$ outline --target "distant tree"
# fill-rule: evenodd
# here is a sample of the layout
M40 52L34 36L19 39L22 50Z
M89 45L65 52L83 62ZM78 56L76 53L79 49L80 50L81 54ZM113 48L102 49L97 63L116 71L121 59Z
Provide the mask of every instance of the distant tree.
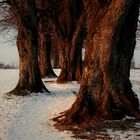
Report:
M120 119L128 115L140 119L140 113L138 99L132 90L132 86L129 79L130 71L130 67L132 56L134 50L137 24L139 8L140 1L136 0L94 0L96 1L88 0L83 0L84 6L88 16L87 26L88 28L87 43L85 55L85 61L84 65L82 78L80 86L80 90L78 94L75 102L70 109L66 111L63 115L58 117L58 122L57 126L62 125L71 126L75 124L87 123L91 122L95 123L106 120L115 119Z
M35 6L35 0L27 0L29 1L23 0L7 0L12 12L16 15L16 20L18 33L17 40L17 44L19 55L19 80L17 85L13 91L11 92L18 95L25 95L30 93L31 92L48 92L41 79L40 74L38 59L38 42L37 23L37 14Z
M4 65L4 63L0 63L0 67L2 70L5 66Z
M55 42L57 41L53 38L51 40L51 46L52 44L51 49L51 63L53 68L56 69L60 68L60 62L58 49L57 44L59 44Z
M38 10L38 33L39 37L38 42L39 40L39 63L41 75L43 77L56 77L56 75L53 70L52 67L50 57L51 45L52 47L51 42L50 29L49 24L47 12L49 5L48 6L48 1L40 0L41 1L36 0L36 6Z
M82 47L82 42L84 39L84 34L80 33L83 32L85 23L85 15L82 10L83 10L82 3L80 0L76 0L72 1L68 0L63 0L59 2L59 6L60 12L55 12L54 10L54 15L52 21L53 21L52 24L54 31L54 35L57 41L58 45L59 54L59 58L61 58L61 72L57 80L58 83L74 80L76 80L80 81L82 73L82 57L81 53Z
M11 7L8 5L9 1L9 0L1 0L0 3L0 30L1 32L0 33L4 33L4 31L8 31L12 29L15 29L16 27L16 17L14 13L12 12L11 11Z

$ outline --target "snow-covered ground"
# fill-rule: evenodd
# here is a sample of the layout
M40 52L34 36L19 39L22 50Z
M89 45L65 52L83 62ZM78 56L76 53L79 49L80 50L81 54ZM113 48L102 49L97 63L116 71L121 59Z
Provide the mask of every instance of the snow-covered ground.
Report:
M54 82L44 82L47 88L51 91L51 95L43 94L34 94L30 96L24 97L17 96L13 96L7 97L4 93L9 91L14 88L17 82L18 78L18 70L6 70L0 69L0 140L66 140L81 139L79 138L74 138L72 133L67 131L61 132L57 130L53 127L53 123L50 119L53 117L59 114L58 113L70 108L76 97L73 93L73 91L77 92L79 89L79 84L76 82L72 82L65 84L57 84ZM115 130L110 128L106 130L107 135L114 140L136 140L140 139L140 122L133 125L138 129L119 130ZM133 88L137 93L140 100L140 70L131 70L131 79L133 83ZM59 69L55 72L59 73ZM49 81L53 79L48 79ZM42 80L46 81L46 79Z
M71 93L74 91L78 91L79 87L79 83L78 85L77 82L72 82L68 84L65 84L59 85L53 82L45 82L47 88L51 91L51 95L43 94L34 94L31 96L24 97L14 96L7 97L4 93L9 91L14 88L17 82L18 76L18 70L6 70L0 69L0 140L61 140L63 139L68 140L72 140L70 132L60 132L53 127L51 122L50 119L54 116L60 112L65 110L69 108L73 102L75 98L75 95ZM51 80L53 79L48 79Z

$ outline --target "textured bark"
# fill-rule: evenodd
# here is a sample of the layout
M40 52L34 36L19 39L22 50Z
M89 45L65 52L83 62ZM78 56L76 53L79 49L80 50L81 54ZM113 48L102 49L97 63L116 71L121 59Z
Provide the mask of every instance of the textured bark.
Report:
M44 85L41 79L40 74L39 66L38 61L38 44L37 25L37 18L35 8L35 4L33 0L23 1L22 0L17 3L14 3L14 5L16 9L18 12L18 20L17 18L18 26L18 31L17 44L19 55L19 80L17 85L13 91L11 92L18 95L25 95L30 93L31 92L43 92L48 91Z
M50 55L51 51L51 40L49 36L48 36L46 32L42 32L44 33L39 33L39 43L40 41L39 46L39 63L41 75L43 77L47 77L51 78L53 77L57 77L53 70L51 63L51 59Z
M78 24L77 24L75 33L73 35L73 39L72 37L70 52L69 51L70 55L69 57L70 61L70 67L71 65L68 75L68 79L70 80L74 80L72 79L80 81L81 80L82 72L82 50L83 42L86 37L86 29L84 25L85 21L86 21L85 14L82 14L80 18Z
M50 59L51 40L51 38L49 34L49 23L47 18L45 14L45 10L48 6L48 1L44 1L42 0L38 1L36 0L36 7L42 12L38 12L38 29L39 39L38 37L39 41L39 63L41 75L43 77L56 77L56 75L53 70L52 67ZM43 15L42 13L43 11Z
M61 58L60 57L61 61L61 71L59 77L58 75L57 83L65 83L67 80L68 73L70 65L70 63L69 59L70 61L69 56L69 44L66 40L65 42L63 41L62 40L61 46L59 45L60 46L59 50L60 50L59 53L59 54Z
M55 77L57 77L53 70L51 62L50 58L51 59L50 53L51 55L51 49L52 45L51 42L51 38L49 34L47 37L48 38L47 41L46 54L46 61L47 59L46 64L46 76L50 78Z
M55 24L54 27L55 36L59 43L58 46L59 52L59 56L61 63L62 61L61 68L61 72L57 80L58 83L63 83L67 81L77 80L80 81L82 73L82 60L80 54L81 56L81 47L79 42L79 44L76 42L81 41L81 42L84 40L79 40L82 38L78 37L81 35L80 32L84 25L84 15L82 15L82 8L81 3L76 3L80 1L76 0L72 2L67 0L63 0L65 1L62 1L61 7L63 10L59 15L55 14L57 15L56 19L54 23ZM79 48L79 49L77 48L78 46Z
M61 124L68 125L79 124L90 121L96 122L111 119L119 119L125 117L125 115L129 115L134 117L140 120L140 114L138 98L137 97L132 90L132 87L129 79L130 67L131 60L135 45L135 37L138 14L139 1L135 0L112 0L108 2L103 3L96 1L87 0L83 2L88 15L88 31L87 44L85 56L85 64L83 70L83 74L80 87L80 90L76 100L72 107L61 116L60 115L58 126ZM62 120L60 118L63 116Z
M40 69L41 77L45 77L46 75L46 70L47 72L46 67L46 39L44 31L43 33L39 32L39 65Z
M82 56L81 52L82 48L82 44L81 47L78 43L77 47L74 41L74 46L72 46L71 42L66 42L68 41L64 42L63 46L64 46L63 48L61 44L62 49L60 54L61 56L61 72L57 80L58 83L64 83L68 81L71 81L75 80L79 81L81 80L82 70ZM71 51L71 55L70 57L70 53Z
M61 65L61 72L57 80L58 83L62 83L63 82L76 80L79 81L81 80L82 72L82 48L84 37L85 36L82 36L80 32L82 29L83 28L81 24L80 26L76 28L75 32L73 34L72 40L64 40L60 41L62 42L60 46L59 44L60 48L59 55L60 55L62 64ZM82 24L84 24L83 22Z

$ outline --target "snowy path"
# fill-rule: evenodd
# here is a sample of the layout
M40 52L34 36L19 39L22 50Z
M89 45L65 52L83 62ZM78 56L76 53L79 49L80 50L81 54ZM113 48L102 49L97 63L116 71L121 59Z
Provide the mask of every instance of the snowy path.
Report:
M34 96L29 99L23 105L21 109L16 115L10 127L9 128L9 133L7 139L8 140L56 140L54 139L61 140L70 140L73 138L70 138L71 135L67 133L67 134L63 132L59 132L50 124L50 120L49 119L58 111L58 108L63 109L65 104L70 105L72 100L69 98L73 98L72 97L64 96L59 96L59 97L47 95L43 95L39 96Z
M31 96L24 97L16 96L5 97L4 93L9 91L16 85L18 77L18 70L0 70L0 79L1 77L0 86L0 140L57 140L64 140L62 139L68 140L72 140L70 132L59 132L54 128L50 119L60 112L65 110L69 108L74 101L75 97L75 95L71 93L74 91L78 91L80 85L76 83L77 82L66 84L65 86L64 84L60 85L53 83L45 82L47 88L51 91L51 95L39 94L35 94Z
M15 96L5 97L3 93L4 93L12 89L16 84L18 77L17 70L12 71L10 70L0 70L1 81L0 86L0 140L57 140L70 140L75 139L70 136L73 135L69 132L60 132L54 128L50 119L56 115L60 112L65 110L69 108L72 104L74 102L75 96L72 92L75 91L77 92L79 88L79 84L76 82L65 84L60 85L52 82L45 82L47 88L51 91L51 95L43 94L34 94L31 96L23 97Z
M54 128L50 119L59 113L67 109L71 106L75 99L75 95L71 93L75 91L77 92L79 88L79 84L75 82L71 82L66 84L58 84L49 82L45 82L47 88L51 91L51 95L39 94L35 94L31 96L25 97L11 96L13 97L8 98L8 99L3 96L3 92L5 92L11 89L16 84L18 75L16 70L13 71L9 70L7 75L7 70L0 70L0 78L4 81L0 83L0 140L71 140L76 139L71 137L72 135L71 133L67 131L61 132L57 130ZM110 129L107 131L112 138L118 140L136 140L140 139L140 130L138 131L132 131L132 130L124 132L125 131L115 131ZM134 89L137 93L140 99L140 70L132 70L131 73L131 79L133 83ZM137 126L139 130L140 128L140 123L137 123Z

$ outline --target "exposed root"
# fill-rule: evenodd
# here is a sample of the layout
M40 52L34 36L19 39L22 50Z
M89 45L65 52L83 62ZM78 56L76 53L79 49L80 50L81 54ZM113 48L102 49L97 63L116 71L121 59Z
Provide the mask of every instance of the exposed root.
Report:
M9 96L13 95L20 96L27 96L31 94L31 92L27 90L17 90L15 89L11 91L7 93L5 93Z
M73 104L72 108L66 111L61 113L58 117L53 118L52 120L56 122L55 126L56 128L61 130L64 129L70 129L76 126L77 127L83 127L81 128L87 127L91 124L97 125L98 124L107 120L122 120L120 119L125 118L126 115L134 117L138 120L140 120L140 110L136 107L124 96L118 98L117 95L118 94L112 94L112 99L111 99L113 103L111 107L110 105L110 108L106 108L102 109L102 103L98 109L99 110L94 110L94 108L93 104L90 103L94 101L90 101L91 98L82 98L78 98L81 100L78 100ZM108 103L110 102L109 100ZM100 109L101 107L101 111Z
M18 87L17 87L11 91L7 93L8 96L12 95L23 96L27 96L32 94L33 93L47 93L45 92L50 93L45 86L45 89L44 87L40 89L39 88L37 89L32 89L28 88L30 89L27 88L27 90L25 87L24 91L21 87L21 89Z
M93 125L95 124L91 124L86 128L79 128L75 127L71 128L72 133L73 131L73 136L74 138L78 138L92 140L107 140L118 139L120 138L120 134L115 134L115 136L114 137L110 137L110 135L109 135L107 130L109 129L113 131L121 131L122 133L125 132L127 133L127 131L135 132L139 131L139 128L137 127L135 127L135 125L137 122L136 120L132 119L125 119L118 121L119 120L115 121L108 121L100 122L99 124ZM133 136L133 133L132 134Z
M114 92L113 91L112 96L116 104L119 108L123 108L125 110L125 114L129 116L135 117L136 119L140 120L140 109L139 111L138 106L136 106L136 103L134 104L130 101L127 99L128 98L123 95L120 95L118 98L118 95ZM136 100L135 98L136 102L138 100L135 96Z

